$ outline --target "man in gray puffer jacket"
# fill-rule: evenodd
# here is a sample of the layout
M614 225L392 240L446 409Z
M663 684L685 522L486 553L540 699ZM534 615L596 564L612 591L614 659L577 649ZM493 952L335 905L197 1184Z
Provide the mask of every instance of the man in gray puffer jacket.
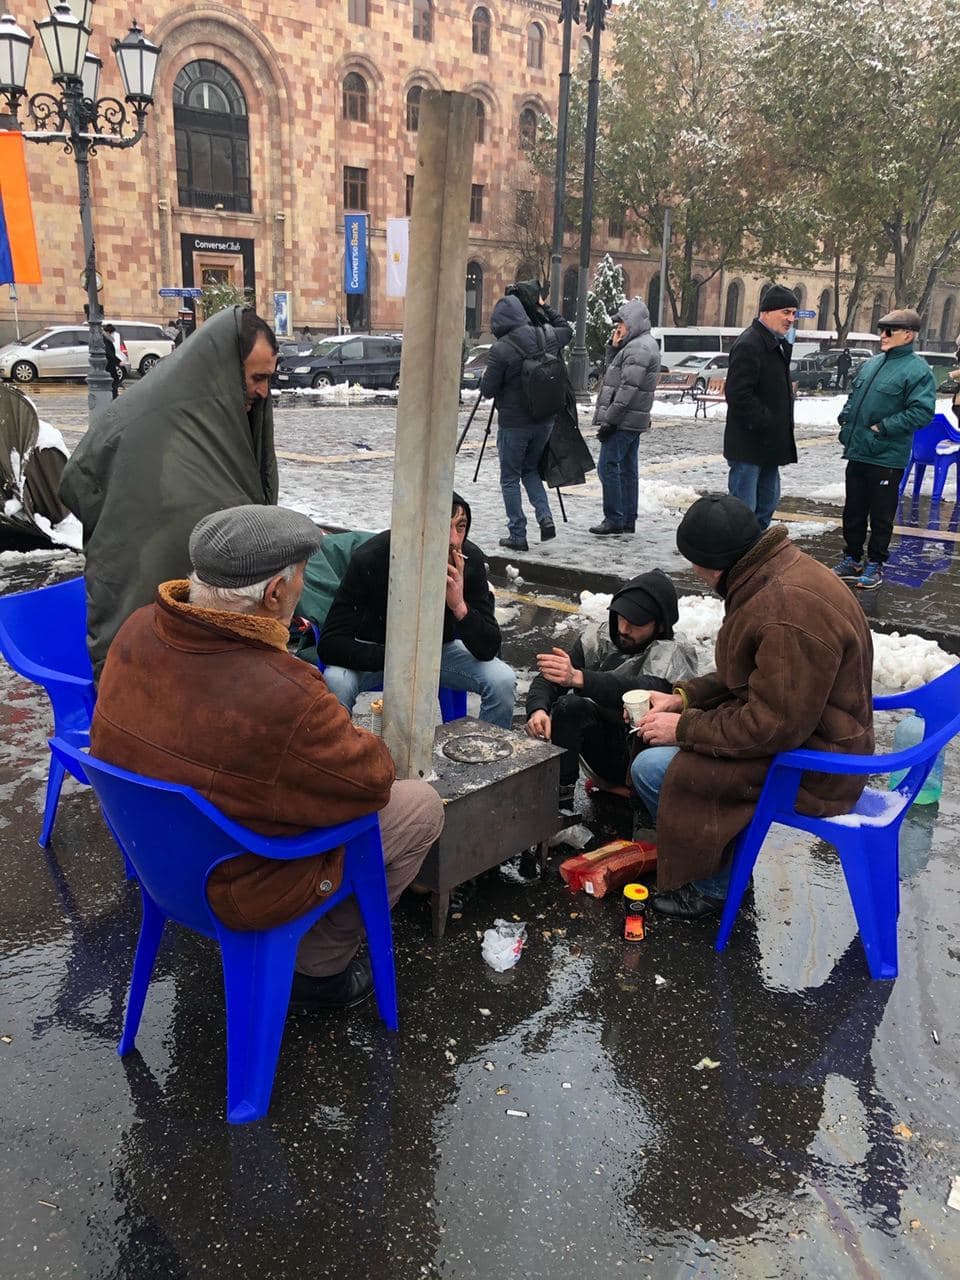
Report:
M638 455L639 435L647 430L660 366L659 347L652 336L648 309L640 299L624 302L616 314L617 323L608 352L608 362L599 394L594 419L601 445L598 468L603 494L603 520L589 531L599 536L635 532L638 502Z

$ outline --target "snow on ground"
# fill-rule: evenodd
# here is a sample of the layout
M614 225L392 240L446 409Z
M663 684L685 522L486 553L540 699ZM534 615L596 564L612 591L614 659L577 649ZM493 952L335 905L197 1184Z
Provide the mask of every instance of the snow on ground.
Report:
M832 531L838 527L840 521L839 516L836 520L824 522L800 521L786 521L783 525L791 539L817 536Z
M845 485L842 481L838 483L829 485L813 491L808 496L815 501L833 503L844 503L845 499Z
M956 659L931 640L910 634L873 632L874 652L874 686L878 691L889 692L915 688L928 683L955 664ZM724 603L719 597L686 595L679 598L679 617L676 629L693 642L697 651L701 673L712 670L715 639L724 616ZM585 591L580 594L580 606L576 620L580 625L607 620L611 594Z

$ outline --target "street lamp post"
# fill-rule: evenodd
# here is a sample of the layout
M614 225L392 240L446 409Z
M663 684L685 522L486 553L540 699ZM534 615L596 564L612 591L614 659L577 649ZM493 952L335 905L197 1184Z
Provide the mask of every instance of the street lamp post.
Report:
M95 241L90 196L89 159L99 147L128 148L137 144L144 135L147 112L153 100L153 88L160 48L147 39L135 21L123 41L115 40L112 46L124 85L125 100L98 96L102 60L87 50L91 33L90 19L94 0L73 0L76 11L63 0L48 0L51 15L35 24L60 96L40 92L29 97L25 107L35 129L22 135L31 142L61 144L66 152L72 152L76 161L84 252L83 282L87 295L89 334L88 409L91 417L111 400L111 380L106 371ZM9 115L0 117L0 128L20 128L17 112L26 93L27 69L34 38L22 31L10 14L0 16L0 95L6 97Z
M587 392L588 356L586 346L586 315L591 249L596 148L598 124L600 56L600 39L611 0L589 0L586 13L586 27L592 34L591 61L586 124L580 251L575 336L570 365L571 382L578 397L584 397Z
M557 151L555 165L554 200L550 281L550 305L553 310L560 311L562 303L562 260L566 197L567 140L569 109L571 45L572 41L572 21L579 21L579 0L563 0L559 20L563 23L562 40L562 59L560 75L557 132Z

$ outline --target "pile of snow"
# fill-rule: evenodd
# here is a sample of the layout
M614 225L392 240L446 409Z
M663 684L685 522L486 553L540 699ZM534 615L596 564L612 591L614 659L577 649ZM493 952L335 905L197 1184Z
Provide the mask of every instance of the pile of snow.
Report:
M680 631L689 639L698 645L707 642L712 646L723 619L724 603L719 597L692 595L686 595L679 598L679 618L676 629Z
M816 490L810 493L809 496L814 501L843 503L845 500L845 485L842 481L835 484L829 485Z
M896 632L888 634L874 633L874 684L884 690L893 691L916 688L929 682L953 666L957 659L945 651L933 641L909 633L902 636Z
M296 396L327 404L338 405L348 405L376 399L397 399L399 394L397 390L364 388L358 384L341 383L325 387L309 388L290 388Z
M612 598L612 593L595 593L585 590L580 593L580 605L576 620L582 624L593 622L604 622L608 620L610 605Z
M657 515L668 512L677 516L701 496L695 489L687 486L652 480L645 477L638 493L638 512L642 515Z
M832 531L838 527L839 520L822 522L806 521L786 521L783 526L791 539L817 536Z

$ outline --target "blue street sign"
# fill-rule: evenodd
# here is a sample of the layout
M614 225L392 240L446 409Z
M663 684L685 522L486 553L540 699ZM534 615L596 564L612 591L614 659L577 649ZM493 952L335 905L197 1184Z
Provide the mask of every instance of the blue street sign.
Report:
M158 290L159 296L167 298L198 298L202 296L204 290L195 287L185 288L163 287Z
M796 312L796 319L811 319L816 318L817 313L813 310L799 309Z

